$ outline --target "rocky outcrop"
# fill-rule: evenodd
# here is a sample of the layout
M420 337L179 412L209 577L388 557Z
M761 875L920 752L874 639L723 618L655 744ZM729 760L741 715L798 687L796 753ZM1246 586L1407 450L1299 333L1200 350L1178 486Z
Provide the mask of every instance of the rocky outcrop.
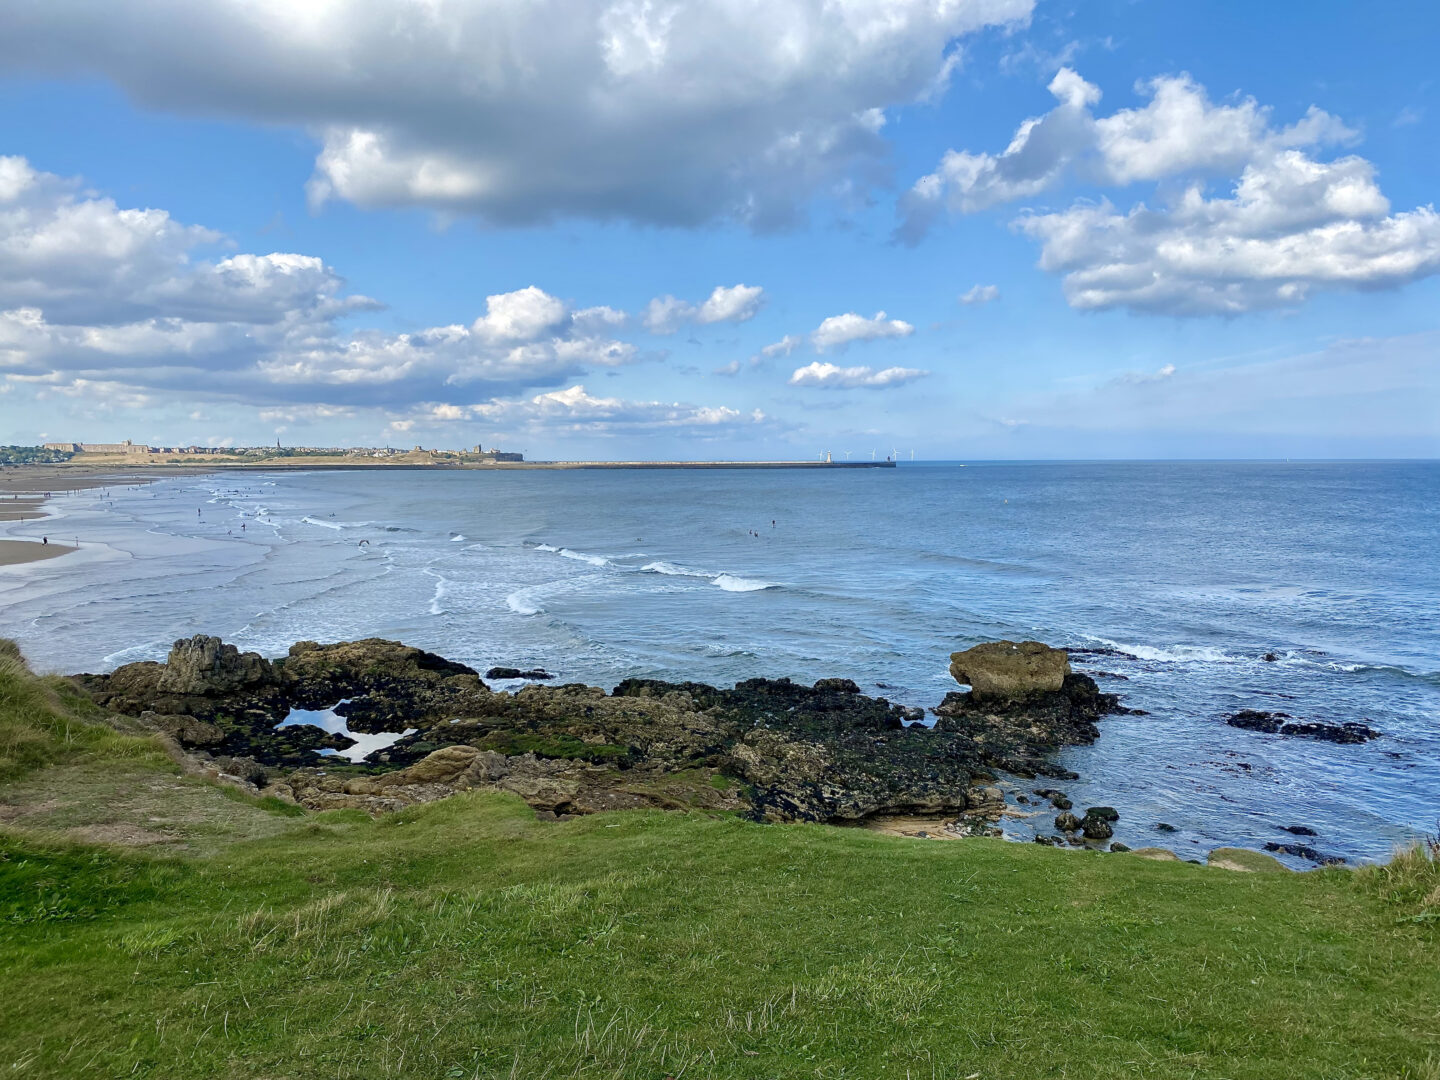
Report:
M188 715L161 714L145 710L138 718L146 728L169 735L184 747L206 747L217 746L223 742L225 737L224 731L216 725L207 723Z
M698 684L628 679L611 692L580 684L528 685L513 693L492 691L473 669L422 650L379 639L325 645L301 641L273 662L207 637L177 642L166 664L130 664L106 676L76 676L97 701L118 713L156 713L154 722L190 749L286 774L275 780L275 794L318 808L352 806L377 812L466 790L510 791L543 812L563 814L639 806L695 806L743 811L758 819L850 822L881 815L996 815L992 769L1064 775L1047 757L1055 747L1095 739L1095 720L1117 704L1084 675L1062 675L1057 690L1029 688L1016 697L968 694L949 694L933 729L917 723L924 712L864 695L852 680L832 677L807 686L784 679L750 679L727 689ZM315 750L347 748L353 741L307 725L277 726L295 709L334 709L355 733L414 731L362 765L317 760Z
M1012 699L952 691L935 710L937 729L971 738L984 762L1021 776L1044 776L1074 778L1049 757L1060 746L1089 744L1099 737L1098 720L1107 713L1121 711L1117 695L1100 693L1094 680L1084 674L1072 673L1064 676L1059 691L1031 691Z
M950 673L959 683L970 686L972 694L977 698L1015 700L1033 695L1059 692L1071 672L1067 652L1034 641L1012 642L1007 640L979 645L951 656Z
M161 693L179 695L204 695L229 692L237 689L273 685L276 680L273 668L260 654L252 652L241 653L235 646L227 644L217 637L198 635L175 643L163 668L156 673L156 689Z
M1361 744L1381 736L1381 732L1363 723L1357 722L1347 722L1338 725L1320 722L1292 722L1293 718L1288 713L1243 709L1226 718L1226 724L1241 729L1290 737L1303 737L1340 744Z

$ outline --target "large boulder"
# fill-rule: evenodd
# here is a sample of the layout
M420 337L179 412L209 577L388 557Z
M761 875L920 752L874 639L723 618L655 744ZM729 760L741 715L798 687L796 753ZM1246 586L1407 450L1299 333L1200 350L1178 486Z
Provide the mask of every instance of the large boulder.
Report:
M252 652L241 653L237 648L214 636L197 635L175 642L156 684L156 689L163 693L186 695L211 695L242 687L274 684L275 676L268 661L259 654Z
M1021 699L1038 693L1051 693L1060 691L1070 670L1067 652L1034 641L1014 642L1006 640L981 644L970 649L952 654L950 672L958 682L969 685L977 698Z

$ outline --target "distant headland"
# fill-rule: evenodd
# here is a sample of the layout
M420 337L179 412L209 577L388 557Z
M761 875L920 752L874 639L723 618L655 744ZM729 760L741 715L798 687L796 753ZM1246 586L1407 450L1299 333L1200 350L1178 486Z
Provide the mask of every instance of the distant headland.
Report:
M160 466L219 468L292 467L319 468L576 469L845 469L895 468L893 456L880 460L836 461L829 452L812 460L569 460L527 461L522 453L478 446L467 449L368 447L330 447L280 446L224 447L190 445L154 446L126 441L111 443L51 442L35 447L0 447L0 465L51 465L130 468Z

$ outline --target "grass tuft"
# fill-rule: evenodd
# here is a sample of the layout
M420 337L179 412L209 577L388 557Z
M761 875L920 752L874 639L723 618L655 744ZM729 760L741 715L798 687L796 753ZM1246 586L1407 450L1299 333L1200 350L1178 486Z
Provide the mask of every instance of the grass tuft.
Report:
M163 757L163 751L153 739L123 735L100 722L79 716L78 691L61 680L41 680L32 674L12 642L0 638L0 720L0 782L15 781L30 772L87 752L118 758Z

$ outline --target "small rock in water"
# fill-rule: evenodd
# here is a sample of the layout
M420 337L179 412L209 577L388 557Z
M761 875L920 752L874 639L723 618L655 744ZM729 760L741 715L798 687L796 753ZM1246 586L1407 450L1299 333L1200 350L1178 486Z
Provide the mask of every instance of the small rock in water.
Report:
M1299 825L1290 825L1279 827L1284 831L1288 832L1294 835L1314 837L1318 835L1316 830L1307 826Z
M1263 661L1272 663L1278 661L1278 656L1272 652L1268 652L1263 655L1262 659Z
M550 680L555 677L542 669L523 670L512 667L493 667L486 672L485 678L497 680L517 679L536 680Z
M1055 818L1055 827L1065 832L1073 832L1078 830L1083 826L1081 821L1075 814L1068 812L1063 812Z
M1291 718L1288 713L1243 709L1226 718L1226 723L1233 727L1270 734L1277 734L1283 725L1283 721Z
M1380 737L1382 733L1361 722L1347 722L1338 725L1320 722L1288 722L1293 719L1288 713L1243 709L1226 718L1226 724L1241 729L1289 737L1305 737L1340 744L1359 744Z
M1113 807L1105 806L1095 806L1086 809L1085 816L1088 818L1093 818L1109 822L1114 822L1119 820L1119 814Z
M1116 841L1109 844L1109 851L1118 853L1131 851L1132 849L1123 843Z
M1113 829L1109 821L1102 818L1094 817L1087 814L1082 823L1083 834L1086 838L1095 840L1108 839L1113 836Z
M1294 857L1305 859L1323 865L1336 865L1343 864L1346 860L1336 856L1326 855L1307 845L1271 842L1267 842L1264 847L1267 851L1290 855Z
M1167 823L1162 822L1155 825L1155 830L1165 833L1174 833L1179 831L1177 827Z

